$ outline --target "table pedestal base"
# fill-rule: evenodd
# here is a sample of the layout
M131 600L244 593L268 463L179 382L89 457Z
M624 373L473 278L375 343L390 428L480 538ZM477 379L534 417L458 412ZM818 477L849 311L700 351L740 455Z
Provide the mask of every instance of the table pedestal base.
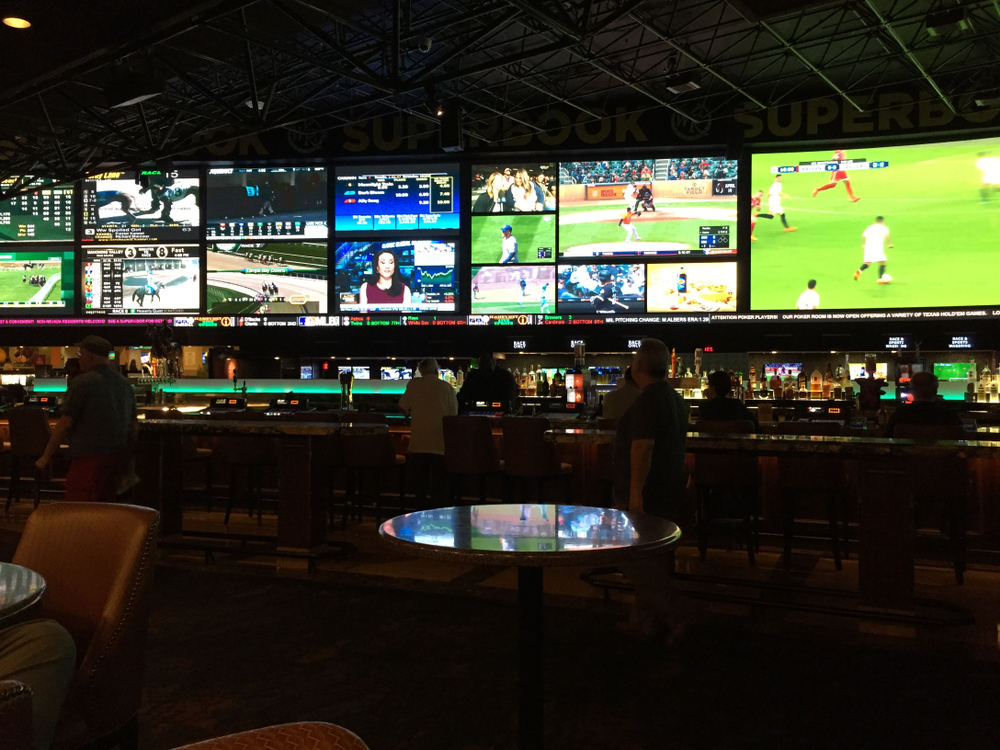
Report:
M519 671L519 750L542 750L543 742L544 692L543 688L544 670L543 587L543 568L532 566L518 567Z

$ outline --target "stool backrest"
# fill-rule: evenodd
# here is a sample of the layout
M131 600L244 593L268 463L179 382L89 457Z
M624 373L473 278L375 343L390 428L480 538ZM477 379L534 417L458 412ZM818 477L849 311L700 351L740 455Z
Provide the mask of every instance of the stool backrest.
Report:
M695 453L695 463L693 475L695 483L710 486L742 486L755 485L760 480L756 455L719 455L700 453ZM742 420L699 420L694 426L694 432L706 434L720 434L745 435L754 433L755 429L753 422Z
M784 435L829 436L841 436L843 431L841 426L838 422L826 420L827 421L801 422L783 422L777 424L777 433Z
M443 424L446 470L451 473L466 473L471 474L500 472L500 456L493 439L492 430L492 419L484 416L444 416Z
M963 440L976 439L974 435L970 434L960 425L933 425L911 424L900 424L895 426L893 433L894 438L921 440L927 441L942 440Z
M508 474L515 476L536 477L554 476L560 473L560 463L557 445L545 439L544 434L550 427L549 421L543 418L503 417L501 421L503 434L505 467Z
M38 458L43 454L51 434L51 429L48 423L48 413L41 409L20 407L13 409L8 412L11 455L18 457Z
M389 431L377 434L352 434L348 431L341 430L341 437L344 465L350 468L388 468L396 465L396 454Z

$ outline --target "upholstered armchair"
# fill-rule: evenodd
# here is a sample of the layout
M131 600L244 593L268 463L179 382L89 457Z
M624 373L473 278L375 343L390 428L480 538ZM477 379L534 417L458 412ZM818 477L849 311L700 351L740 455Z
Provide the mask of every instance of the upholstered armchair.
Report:
M367 745L353 733L339 726L326 723L304 722L278 725L230 735L184 746L176 750L368 750Z
M26 686L18 682L10 680L0 681L0 750L30 750L32 734L32 697L31 690Z

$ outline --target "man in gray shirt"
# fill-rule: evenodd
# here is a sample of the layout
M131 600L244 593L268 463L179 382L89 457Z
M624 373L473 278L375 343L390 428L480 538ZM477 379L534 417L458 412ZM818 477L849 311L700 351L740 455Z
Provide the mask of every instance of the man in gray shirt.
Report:
M632 377L641 390L638 396L618 421L614 455L614 496L617 507L635 513L645 513L674 520L685 490L684 462L688 416L687 404L665 380L669 358L668 349L661 340L643 339L632 366ZM667 634L675 639L681 631L677 624L668 622L672 592L670 570L660 557L618 566L635 585L635 602L629 621L622 629L633 635L650 635Z
M100 336L88 336L78 344L82 374L72 380L61 413L45 451L35 464L44 470L61 443L68 441L71 462L66 481L66 499L72 501L95 502L113 502L118 492L119 485L129 468L137 431L135 398L128 380L109 366L110 342Z

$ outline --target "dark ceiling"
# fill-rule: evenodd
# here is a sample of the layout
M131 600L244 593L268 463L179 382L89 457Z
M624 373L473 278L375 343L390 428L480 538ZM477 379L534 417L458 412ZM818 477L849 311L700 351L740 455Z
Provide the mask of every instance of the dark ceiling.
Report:
M1000 87L1000 0L863 0L852 2L793 0L271 0L173 0L167 4L118 0L0 2L5 16L22 6L34 26L21 32L0 25L4 65L0 95L0 142L0 174L33 173L72 179L102 164L134 165L176 156L207 140L307 124L312 133L403 111L436 123L435 100L446 100L461 108L466 137L481 137L483 126L501 115L534 131L550 106L596 118L607 112L664 108L697 122L726 118L738 107L760 108L837 94L860 110L870 109L879 92L910 85L960 113ZM105 90L139 91L160 78L163 92L139 104L109 108Z

